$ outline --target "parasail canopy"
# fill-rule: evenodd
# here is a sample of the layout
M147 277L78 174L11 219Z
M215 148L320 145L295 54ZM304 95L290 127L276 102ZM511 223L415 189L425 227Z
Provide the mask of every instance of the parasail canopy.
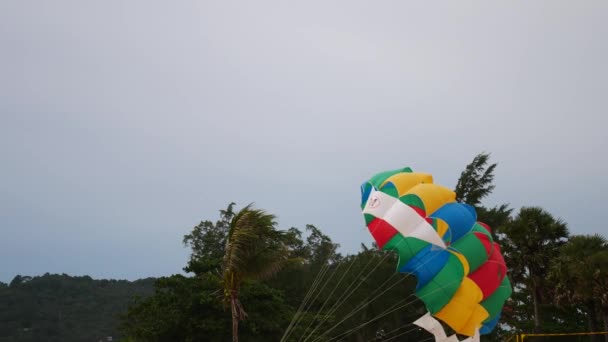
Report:
M456 202L456 193L450 189L433 183L433 178L430 174L414 172L409 167L376 174L361 186L361 208L367 227L380 249L396 251L399 257L397 271L416 275L418 282L415 294L425 305L429 313L414 323L434 333L436 340L448 341L457 340L454 335L447 337L438 321L444 322L458 334L470 337L471 341L478 340L478 335L490 333L498 322L503 305L512 292L504 259L500 247L494 240L489 226L477 220L475 208L465 203Z

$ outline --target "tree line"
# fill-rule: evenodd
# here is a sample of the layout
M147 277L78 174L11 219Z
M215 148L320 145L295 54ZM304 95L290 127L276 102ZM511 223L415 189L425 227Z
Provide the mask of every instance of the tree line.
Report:
M183 241L193 252L185 269L192 277L172 276L157 281L156 295L131 305L124 322L125 333L133 341L200 340L217 341L238 340L239 334L244 341L280 341L289 332L286 340L342 340L347 341L389 340L401 333L405 339L418 340L426 334L415 329L405 334L413 319L426 312L421 302L412 300L400 310L386 311L405 299L410 299L416 281L408 276L395 277L396 256L365 244L357 254L344 256L337 252L339 246L315 226L309 225L304 232L294 227L284 231L277 229L273 216L260 210L247 207L235 212L233 203L220 212L219 221L201 221ZM475 206L479 219L492 227L495 240L501 245L515 292L505 306L501 325L486 340L502 340L519 332L563 332L608 330L607 299L608 246L604 237L599 235L571 235L566 223L540 207L524 207L515 212L507 203L489 208L481 202L494 191L494 174L497 164L490 162L490 154L480 153L465 167L455 188L457 200ZM309 290L320 284L324 285L304 308L300 307L310 294ZM392 287L381 296L373 295L381 283ZM348 300L341 300L339 294L349 292ZM167 311L177 315L167 320ZM347 287L356 283L356 292Z
M120 311L120 320L115 321L121 340L128 341L376 341L420 341L431 336L411 323L426 312L424 305L412 295L417 280L395 271L397 255L363 244L355 254L344 255L339 252L339 245L314 224L300 228L279 229L274 215L248 205L237 211L235 203L230 203L215 220L202 220L183 239L184 245L192 251L184 270L186 275L176 274L154 280L153 290L132 298ZM517 333L552 332L608 331L608 245L604 236L596 235L572 235L564 221L538 206L515 209L506 204L490 207L482 204L495 188L494 173L498 165L490 162L490 154L480 153L464 168L455 188L457 200L475 206L479 220L489 225L504 254L514 292L503 308L501 323L491 335L481 337L485 341L503 341ZM608 337L590 336L585 340L600 341ZM14 287L0 285L0 301L5 290Z
M121 335L119 330L120 314L126 311L132 299L136 296L146 297L153 294L156 279L150 278L135 281L115 280L95 280L88 276L76 277L63 274L47 274L34 277L17 275L9 284L0 283L0 342L31 342L40 341L57 342L104 341L111 336L115 342Z

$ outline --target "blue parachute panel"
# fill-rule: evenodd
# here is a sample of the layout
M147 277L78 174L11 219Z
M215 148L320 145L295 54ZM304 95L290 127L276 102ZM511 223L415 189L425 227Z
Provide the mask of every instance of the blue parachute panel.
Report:
M433 245L430 245L424 248L410 259L399 271L405 273L412 273L417 277L418 281L416 289L417 290L424 286L439 273L446 264L448 260L450 253L446 250Z
M476 218L475 210L472 206L460 203L447 203L442 206L433 213L429 217L437 218L441 219L447 223L450 229L452 236L452 242L457 240L471 230L476 222L477 216Z

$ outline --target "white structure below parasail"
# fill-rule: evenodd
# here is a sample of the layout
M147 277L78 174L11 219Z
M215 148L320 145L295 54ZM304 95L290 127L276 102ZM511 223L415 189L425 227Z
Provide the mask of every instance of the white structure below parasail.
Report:
M472 336L464 340L459 341L456 335L447 336L440 322L433 317L428 311L427 313L412 323L422 328L432 334L435 338L435 342L480 342L480 336L478 331Z

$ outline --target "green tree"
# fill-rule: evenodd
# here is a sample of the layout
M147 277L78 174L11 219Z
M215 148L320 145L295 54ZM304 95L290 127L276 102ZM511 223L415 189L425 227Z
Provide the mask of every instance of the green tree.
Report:
M111 336L116 339L121 337L118 329L119 315L127 309L130 299L136 295L147 296L151 294L153 289L153 279L145 279L132 282L113 280L95 280L87 276L76 277L48 273L42 276L19 276L12 282L12 286L0 288L0 342L17 341L63 341L67 342L88 340L95 341Z
M477 216L477 220L485 223L491 227L495 240L500 243L500 237L494 232L510 222L512 210L507 203L488 208L482 205L482 200L489 196L495 188L494 182L494 174L497 164L489 164L490 154L486 153L480 153L468 164L462 172L455 187L456 197L457 201L469 204L476 208Z
M577 235L570 238L568 242L561 247L559 256L554 260L551 271L552 279L556 285L555 297L558 304L567 305L582 305L586 310L590 331L599 331L597 312L601 310L603 314L604 324L606 329L606 293L608 293L608 244L605 238L599 235ZM600 340L599 336L595 340Z
M220 272L225 252L226 241L231 222L235 215L234 210L235 203L230 203L226 209L220 210L220 218L215 222L208 220L202 221L194 227L190 233L184 236L183 241L184 245L191 248L191 255L187 265L184 269L187 272L191 272L197 274L202 274L206 272Z
M277 273L286 262L290 253L282 241L283 233L275 228L275 217L259 209L253 209L249 204L233 216L229 226L226 242L226 249L223 264L223 285L225 300L230 303L232 316L232 333L234 342L238 342L238 327L239 321L244 320L247 316L239 297L240 288L245 280L257 280L267 278Z
M231 285L239 285L237 308L247 307L247 319L238 324L239 334L246 341L278 340L294 310L291 305L292 295L285 295L284 286L272 288L271 284L257 281L277 271L284 262L292 272L283 274L278 284L306 284L301 279L308 279L308 272L298 272L303 265L298 260L308 258L312 250L302 239L302 232L295 228L282 232L275 228L274 217L249 206L238 212L234 212L234 203L230 203L226 209L220 211L219 219L200 221L183 240L184 244L191 248L190 260L184 270L195 275L191 276L176 275L159 279L153 296L133 303L123 321L123 328L132 341L200 341L225 341L231 337L232 310L231 291ZM296 291L292 296L297 298L301 294Z
M503 226L510 222L513 209L509 208L507 204L502 204L491 208L487 208L482 206L478 206L476 212L477 212L478 220L485 223L491 227L498 229Z
M542 322L540 308L542 303L549 302L549 292L553 286L547 280L551 263L559 254L560 248L567 240L569 233L566 223L539 207L522 207L515 218L505 226L501 227L500 231L502 237L501 244L505 258L510 270L510 276L515 287L522 288L531 299L533 306L532 316L534 323L534 330L540 333Z
M324 234L316 226L308 224L305 229L309 232L307 239L307 247L310 252L309 259L310 263L317 265L324 264L328 262L337 262L341 256L336 252L340 245L333 243L330 237Z
M209 272L195 277L188 277L181 275L160 278L155 284L155 294L151 297L135 300L123 317L121 328L130 341L154 342L173 341L179 342L196 341L223 342L231 339L231 314L225 310L221 288L221 277ZM292 308L286 304L285 297L281 291L258 282L245 282L241 288L240 297L247 305L250 316L241 326L239 333L243 340L260 342L278 340L287 319L291 314Z
M490 153L481 153L474 157L473 161L466 166L459 179L455 188L456 196L457 201L469 204L477 207L481 204L481 200L490 194L496 186L492 184L494 179L494 171L497 165L496 163L488 165L490 156Z

